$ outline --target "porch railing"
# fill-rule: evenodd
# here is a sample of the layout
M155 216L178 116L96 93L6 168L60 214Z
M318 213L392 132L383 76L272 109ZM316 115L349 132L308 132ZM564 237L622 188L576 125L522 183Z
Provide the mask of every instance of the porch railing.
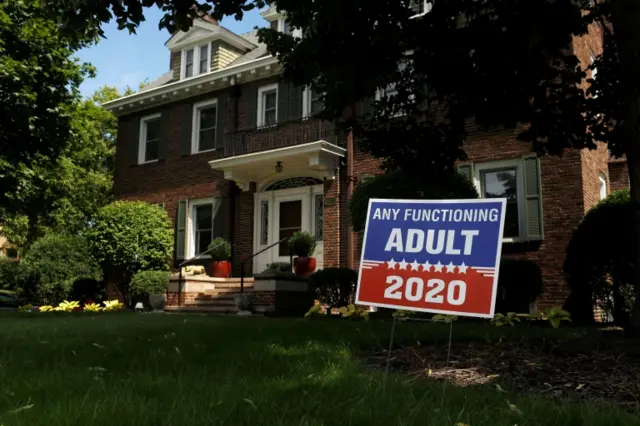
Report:
M227 243L223 242L191 258L184 261L178 265L179 272L178 281L178 306L182 306L182 298L181 300L182 292L182 283L183 279L182 274L182 270L183 266L189 265L189 264L194 262L194 261L199 259L203 256L217 249Z
M240 155L285 147L322 140L335 144L339 144L339 138L334 131L335 127L332 122L312 118L308 119L300 119L277 123L273 125L241 130L225 134L225 147L224 156L227 157Z
M248 257L241 261L241 271L240 269L241 274L240 279L241 277L241 293L245 292L244 291L245 263L250 260L251 260L257 256L270 249L277 245L289 240L291 239L288 237L286 237L278 241L263 249L258 252L254 253ZM289 249L290 265L293 269L293 249L291 245L289 245Z

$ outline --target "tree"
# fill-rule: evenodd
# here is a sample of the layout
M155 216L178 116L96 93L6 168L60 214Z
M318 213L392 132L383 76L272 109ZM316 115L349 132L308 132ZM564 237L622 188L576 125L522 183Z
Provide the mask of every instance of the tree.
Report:
M411 0L278 0L277 8L286 13L290 28L303 30L302 40L264 28L259 34L284 67L284 76L301 85L310 84L316 91L324 92L325 116L342 117L345 111L357 112L356 105L379 90L392 86L391 95L374 103L374 108L363 116L353 113L344 125L351 126L366 148L389 169L400 169L414 176L436 175L453 167L455 161L465 158L463 143L467 135L466 126L471 118L481 127L503 126L522 129L519 137L540 154L561 155L566 148L595 148L597 140L607 142L613 154L627 156L631 186L631 199L635 209L634 233L640 238L640 78L640 64L637 53L640 49L640 3L636 0L435 0L428 0L432 11L412 19ZM115 0L98 4L86 0L80 8L75 1L59 0L74 5L73 9L61 7L66 29L76 28L84 23L95 26L110 19L113 10L120 27L132 30L143 18L143 6L158 5L166 12L159 25L172 30L189 28L199 6L217 19L230 15L241 17L243 12L262 5L262 1L232 0L206 1L203 6L194 0L130 1L126 10ZM603 26L606 36L606 50L596 61L598 81L587 92L581 87L587 74L569 48L573 37L583 35L593 23ZM632 323L640 330L640 298L636 297ZM640 268L635 268L635 292L640 295ZM635 263L640 264L639 249Z
M116 88L105 86L96 91L90 98L76 102L70 113L71 132L57 160L35 161L28 167L24 166L22 184L17 189L6 196L12 205L19 205L20 209L5 209L2 218L2 231L12 243L19 247L27 246L48 231L63 233L77 234L86 228L88 223L99 208L109 203L111 198L117 128L117 120L113 114L99 106L104 102L115 99L121 96Z
M91 66L79 63L71 56L75 50L88 44L93 40L82 32L69 37L60 33L58 23L52 19L51 10L40 0L0 2L0 206L5 210L20 211L21 205L10 200L7 196L31 183L25 182L39 177L34 175L33 168L56 159L66 145L72 131L71 118L73 108L79 96L78 88L84 77L93 73Z
M131 279L136 272L143 270L153 270L164 271L168 270L173 248L173 230L171 220L162 208L144 202L116 201L100 209L95 216L92 224L85 232L92 252L102 266L107 280L118 285L120 292L128 298L130 296L128 286Z

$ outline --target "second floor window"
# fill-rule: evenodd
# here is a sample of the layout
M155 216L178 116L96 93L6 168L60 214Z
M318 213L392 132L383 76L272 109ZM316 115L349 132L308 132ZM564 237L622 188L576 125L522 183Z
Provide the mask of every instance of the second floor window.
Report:
M277 84L261 87L258 91L258 110L257 123L258 127L274 125L277 123L277 113L278 93Z
M210 44L208 43L183 50L182 59L182 78L188 78L209 72L210 68Z
M211 150L216 148L217 117L217 100L209 100L194 105L193 118L192 148L190 152L195 153Z
M161 126L161 114L155 114L141 118L138 157L138 163L142 164L155 161L159 159L160 130Z
M323 106L322 93L319 93L307 87L303 93L303 117L308 117L313 116L319 113L323 110Z

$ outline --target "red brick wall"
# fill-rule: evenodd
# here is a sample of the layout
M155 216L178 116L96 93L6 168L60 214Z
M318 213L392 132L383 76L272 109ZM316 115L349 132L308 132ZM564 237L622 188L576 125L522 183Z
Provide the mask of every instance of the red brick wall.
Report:
M608 163L608 152L605 144L598 142L598 149L594 150L581 150L582 174L582 179L584 203L584 207L585 213L600 201L600 177L602 174L605 178L608 186L610 181Z
M629 175L627 163L625 160L612 160L608 165L609 182L610 186L610 191L615 191L626 188L630 187Z

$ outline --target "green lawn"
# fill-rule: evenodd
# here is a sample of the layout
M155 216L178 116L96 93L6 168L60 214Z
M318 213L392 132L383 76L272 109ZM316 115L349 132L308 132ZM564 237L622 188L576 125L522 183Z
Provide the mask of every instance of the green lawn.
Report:
M21 314L0 314L0 426L106 425L113 426L176 425L424 425L453 426L457 424L503 426L548 425L640 425L638 416L613 408L498 392L493 388L459 388L449 385L443 390L443 385L392 373L384 386L384 372L370 372L360 366L354 354L359 350L382 348L388 344L390 323L224 317L115 314L60 316ZM396 330L397 340L406 343L444 341L448 335L448 325L399 323ZM522 333L521 329L500 329L459 324L454 327L455 339L485 338L487 332L513 339ZM561 330L535 330L536 333L565 335L573 333Z

